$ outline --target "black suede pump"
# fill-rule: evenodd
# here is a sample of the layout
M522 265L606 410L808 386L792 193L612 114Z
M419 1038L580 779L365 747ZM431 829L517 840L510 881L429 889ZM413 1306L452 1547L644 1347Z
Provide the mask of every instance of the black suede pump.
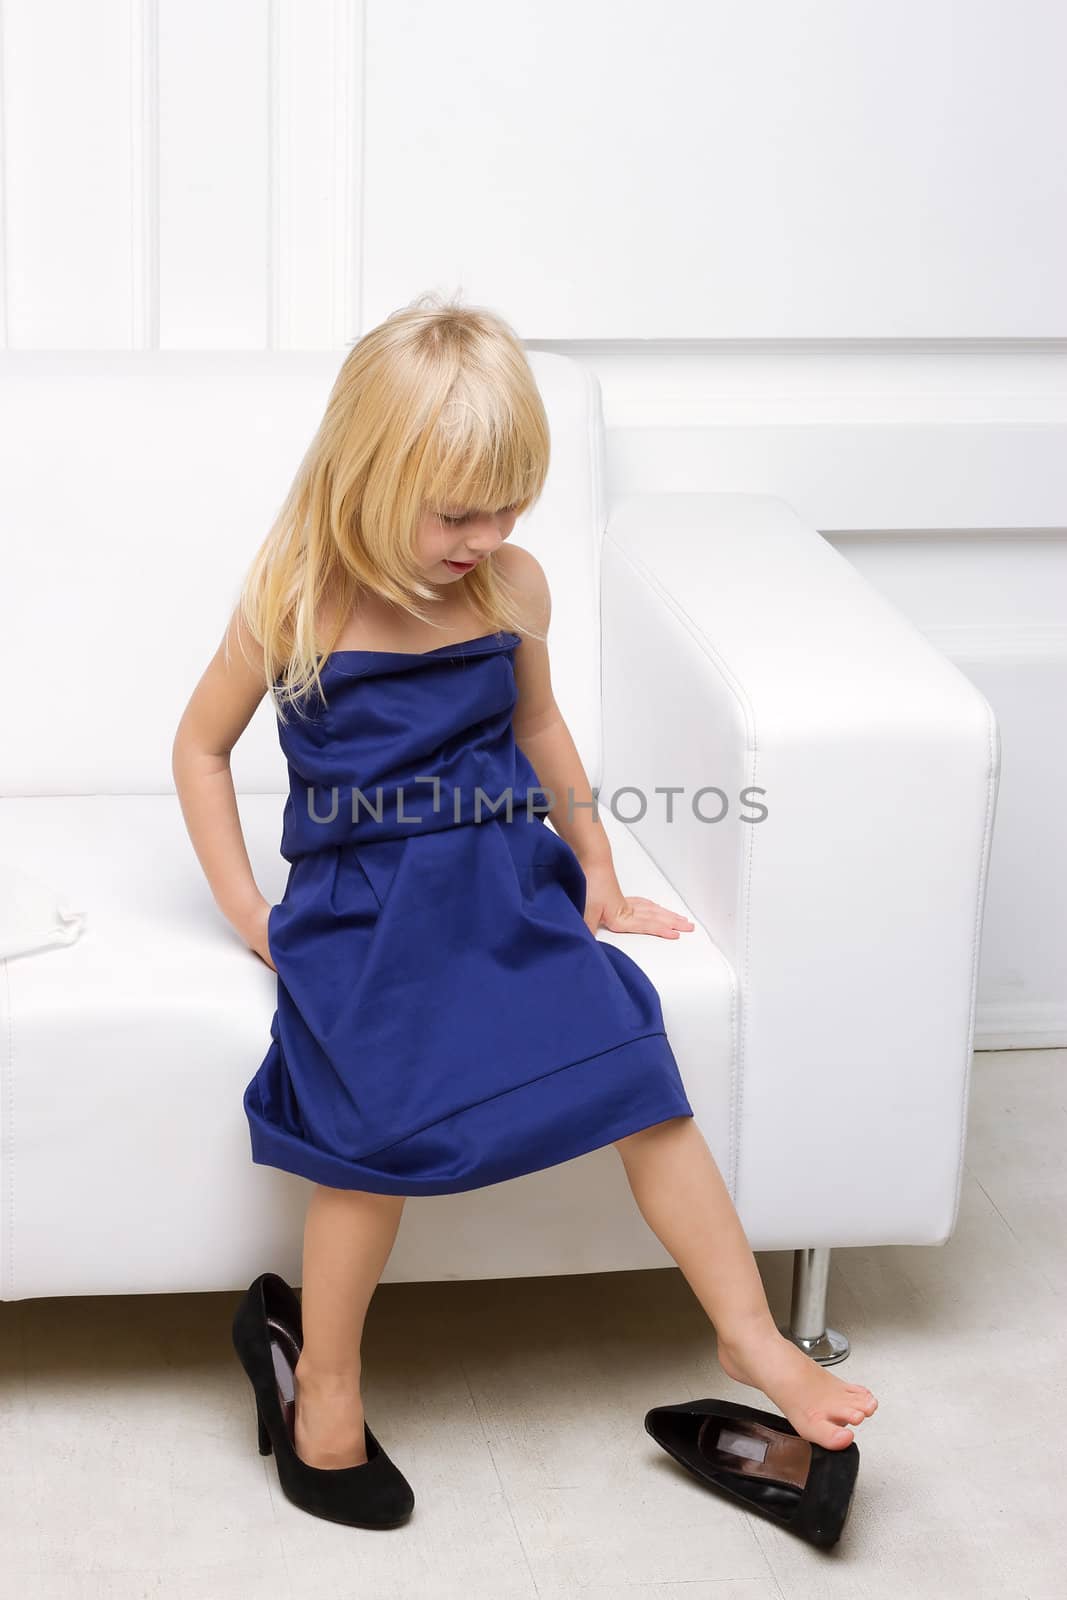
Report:
M414 1491L365 1423L367 1462L335 1469L312 1467L298 1456L295 1446L295 1384L293 1375L303 1344L301 1304L293 1289L279 1275L267 1272L256 1278L237 1306L232 1323L232 1344L255 1392L259 1453L275 1455L281 1489L291 1502L311 1514L327 1520L365 1528L393 1528L407 1520L414 1506Z
M740 1403L710 1398L651 1408L643 1419L646 1431L663 1449L707 1486L747 1510L758 1513L814 1545L825 1548L837 1543L847 1520L859 1466L859 1451L854 1439L845 1449L833 1450L803 1439L785 1417Z

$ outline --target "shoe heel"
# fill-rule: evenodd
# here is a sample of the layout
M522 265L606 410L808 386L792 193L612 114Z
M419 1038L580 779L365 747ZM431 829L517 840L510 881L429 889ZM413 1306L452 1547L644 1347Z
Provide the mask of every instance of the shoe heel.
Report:
M272 1454L272 1443L257 1397L256 1404L256 1409L258 1428L258 1443L259 1453L264 1456Z

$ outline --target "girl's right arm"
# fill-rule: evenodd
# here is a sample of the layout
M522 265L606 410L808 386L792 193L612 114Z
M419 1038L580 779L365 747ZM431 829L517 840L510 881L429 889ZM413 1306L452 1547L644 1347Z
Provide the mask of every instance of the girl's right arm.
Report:
M239 935L274 970L267 941L267 918L271 907L255 883L242 832L230 765L230 753L266 692L262 649L252 640L235 609L219 647L197 685L179 722L172 747L172 773L187 830L216 902Z

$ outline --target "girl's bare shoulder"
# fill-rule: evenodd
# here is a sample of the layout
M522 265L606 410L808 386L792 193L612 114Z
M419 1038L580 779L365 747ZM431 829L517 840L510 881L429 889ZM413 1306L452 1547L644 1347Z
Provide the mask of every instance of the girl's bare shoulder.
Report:
M517 696L513 719L514 734L519 741L536 733L556 720L559 714L554 698L547 641L547 635L551 612L551 600L547 578L539 561L527 550L519 546L502 546L494 558L506 557L501 569L512 591L521 614L523 627L535 636L524 635L514 657Z
M539 561L530 551L519 545L503 544L493 557L510 587L522 612L524 626L539 634L547 633L551 613L551 597L546 575Z

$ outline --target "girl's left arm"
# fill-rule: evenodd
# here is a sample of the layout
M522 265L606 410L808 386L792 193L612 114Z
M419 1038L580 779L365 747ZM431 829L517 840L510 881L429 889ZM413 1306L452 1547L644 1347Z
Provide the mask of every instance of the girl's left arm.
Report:
M557 833L569 844L581 864L587 883L584 919L593 933L600 927L619 932L647 933L673 939L695 926L686 916L641 896L626 896L617 879L608 837L594 805L591 787L576 747L553 695L547 645L539 639L524 636L514 656L518 696L513 717L514 736L552 800L547 813ZM552 607L546 578L539 563L527 550L509 546L507 575L524 609L524 622L546 635Z

